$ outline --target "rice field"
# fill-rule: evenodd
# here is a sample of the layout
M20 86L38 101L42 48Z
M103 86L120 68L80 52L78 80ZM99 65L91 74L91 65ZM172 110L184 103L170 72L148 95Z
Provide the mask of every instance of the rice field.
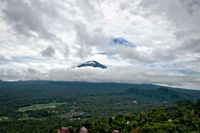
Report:
M57 107L58 106L65 104L64 102L49 102L51 103L41 104L34 104L30 106L20 107L18 110L18 112L35 111L46 109L53 109Z

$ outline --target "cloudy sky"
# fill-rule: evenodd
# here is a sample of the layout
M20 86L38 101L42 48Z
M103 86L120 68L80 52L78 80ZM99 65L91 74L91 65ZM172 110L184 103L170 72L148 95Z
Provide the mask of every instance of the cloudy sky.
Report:
M200 0L0 0L0 80L35 80L39 79L44 80L76 80L87 81L110 82L147 83L162 84L187 88L200 89L200 7ZM80 68L76 68L77 64L82 63L89 60L95 60L109 67L108 69Z

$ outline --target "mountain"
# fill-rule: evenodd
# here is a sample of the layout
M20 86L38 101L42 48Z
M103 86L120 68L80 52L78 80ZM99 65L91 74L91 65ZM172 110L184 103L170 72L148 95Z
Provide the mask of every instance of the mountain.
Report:
M104 65L94 60L92 61L88 61L84 63L77 66L77 67L81 68L82 67L91 67L104 69L108 68Z

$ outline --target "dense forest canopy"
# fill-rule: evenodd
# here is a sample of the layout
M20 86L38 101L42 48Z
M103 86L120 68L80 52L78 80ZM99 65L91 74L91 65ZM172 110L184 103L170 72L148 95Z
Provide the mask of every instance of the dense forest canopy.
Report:
M158 132L165 131L199 131L199 116L198 112L199 108L199 101L195 102L200 96L200 91L180 89L147 84L141 84L105 83L68 82L42 81L21 81L19 82L0 82L0 132L7 133L21 133L29 131L40 133L45 132L54 132L58 127L72 126L75 131L77 129L82 125L88 128L90 132L109 132L115 128L125 133L130 131L134 132L145 131L143 132L152 131Z

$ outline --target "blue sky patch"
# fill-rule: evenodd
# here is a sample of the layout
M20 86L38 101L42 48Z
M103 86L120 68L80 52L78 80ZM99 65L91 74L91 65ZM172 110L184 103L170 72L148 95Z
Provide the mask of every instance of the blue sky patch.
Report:
M187 75L200 75L200 72L198 72L191 70L179 70L180 73Z
M114 45L118 45L126 47L136 47L136 45L131 42L130 42L125 39L121 37L117 37L119 38L114 38L112 41L112 42Z

